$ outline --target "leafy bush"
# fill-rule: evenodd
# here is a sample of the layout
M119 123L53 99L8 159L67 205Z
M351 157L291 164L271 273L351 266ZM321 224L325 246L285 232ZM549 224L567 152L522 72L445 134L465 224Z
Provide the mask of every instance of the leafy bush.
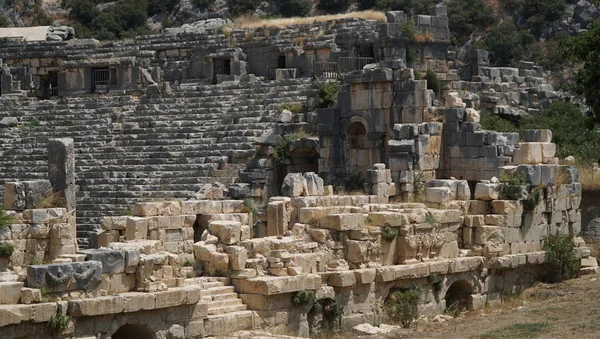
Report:
M311 290L302 290L295 293L292 298L292 303L296 305L300 305L307 304L313 301L315 296L315 292Z
M351 1L347 0L319 0L317 7L318 8L325 11L329 13L337 13L345 11L349 6Z
M422 294L422 290L417 287L394 292L385 300L384 307L388 315L392 320L399 321L404 328L409 328L414 320L418 317L419 314L418 305L421 299Z
M600 62L598 62L598 56L600 53L600 25L594 25L591 29L581 33L577 36L567 39L561 46L560 50L562 57L569 61L581 64L584 67L579 67L572 79L567 87L568 90L584 98L587 106L589 106L592 114L596 121L600 121L600 83L597 78L600 78Z
M243 14L246 14L254 12L261 2L258 0L227 0L227 4L230 10L231 16L235 18Z
M6 212L3 207L0 206L0 230L7 227L12 223L12 219Z
M48 326L53 334L60 334L64 332L68 326L71 321L71 317L65 315L59 314L55 315L57 316L52 316L48 322Z
M497 66L506 66L519 60L531 58L534 50L535 39L527 30L519 30L515 24L509 21L505 21L493 27L487 34L485 38L485 44L486 48L490 54L490 61Z
M336 194L342 194L351 192L356 191L361 191L364 189L363 184L364 181L360 172L355 170L351 172L339 173L331 178L330 183L337 190Z
M201 11L205 11L208 10L211 4L211 1L209 0L192 0L193 5L198 9Z
M443 312L445 314L447 314L455 318L459 317L461 313L460 301L459 303L458 301L451 304L452 305L447 305Z
M4 14L0 14L0 27L10 27L13 25L12 21L9 17Z
M574 245L571 236L563 235L552 235L545 241L544 249L546 252L546 258L545 265L547 266L549 274L546 277L549 282L558 282L578 276L580 265L580 261L576 254Z
M337 101L338 89L339 83L335 81L333 82L324 82L320 85L319 90L316 97L317 103L317 107L324 108L333 107Z
M285 160L291 159L291 152L290 148L291 142L290 138L286 137L281 137L277 145L273 149L272 157L275 161L277 165L282 165L287 161Z
M534 210L537 206L541 200L542 195L542 191L541 188L537 187L533 189L533 190L528 196L527 198L524 202L524 210L530 212Z
M505 200L520 200L522 192L522 186L527 184L526 183L527 178L525 172L518 172L514 170L503 173L500 177L500 182L504 184L501 189L501 198Z
M383 239L390 242L397 238L398 232L397 228L396 228L389 226L385 226L382 230L381 235L382 239Z
M483 30L483 28L493 25L496 21L492 9L485 3L481 0L455 0L448 3L448 15L450 32L454 44L459 44L467 40L473 32L477 29Z
M338 318L343 315L344 309L341 305L339 305L336 301L330 300L330 301L323 304L322 307L322 311L323 317L330 320L334 320Z
M434 91L435 95L439 97L441 95L442 87L441 83L438 78L436 74L433 70L429 69L426 72L427 88Z
M528 27L535 36L539 37L544 29L551 26L553 22L564 17L567 6L565 0L524 0L521 7L521 14L525 19Z
M293 17L298 16L302 17L307 15L310 11L312 7L312 3L308 0L278 0L277 3L280 12L282 16L287 17Z
M435 274L429 274L427 277L427 281L432 284L433 288L436 293L440 292L442 288L442 285L443 281Z
M279 106L278 110L280 113L284 110L287 110L295 114L297 113L301 113L303 110L303 109L302 105L297 104L293 104L285 103L280 106Z
M104 40L133 37L137 35L142 35L150 32L146 24L148 16L148 5L146 0L120 0L105 11L101 12L97 9L94 1L90 0L69 0L65 5L70 11L69 16L71 20L77 22L73 25L78 33L78 37L93 37ZM152 12L163 8L170 8L172 2L166 2L163 4L159 5L153 4Z
M487 115L482 115L481 123L483 128L495 130L501 132L512 132L519 131L522 136L525 130L532 129L550 129L553 133L553 141L557 146L557 156L563 158L570 155L574 156L581 164L590 164L600 161L600 135L592 117L584 116L577 107L570 103L562 102L554 102L547 108L536 114L529 115L514 123L500 117L488 118Z
M10 258L12 255L14 251L14 246L10 243L4 243L0 244L0 258Z

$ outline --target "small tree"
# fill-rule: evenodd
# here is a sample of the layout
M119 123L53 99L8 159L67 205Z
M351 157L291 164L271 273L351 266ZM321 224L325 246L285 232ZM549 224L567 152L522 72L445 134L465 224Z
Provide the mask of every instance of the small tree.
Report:
M404 328L409 328L413 322L419 315L418 305L421 299L422 291L420 287L413 287L413 288L397 291L392 293L385 302L384 307L389 317L393 320L400 322Z
M565 235L551 235L546 241L544 248L546 255L545 263L548 269L547 281L552 282L558 282L578 276L580 265L580 260L576 254L574 245L571 236Z
M317 6L318 8L325 11L329 13L336 13L345 11L349 6L351 1L347 0L319 0L319 2Z

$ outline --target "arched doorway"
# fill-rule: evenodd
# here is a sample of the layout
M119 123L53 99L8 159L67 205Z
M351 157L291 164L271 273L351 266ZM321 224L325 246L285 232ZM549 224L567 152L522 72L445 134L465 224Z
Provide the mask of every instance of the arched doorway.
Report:
M445 296L446 306L447 309L453 309L461 312L466 311L470 309L469 304L469 297L473 292L473 288L467 281L463 280L458 280L451 285L448 289Z
M118 329L111 337L111 339L129 339L133 338L138 339L155 339L156 337L153 331L149 329L146 325L142 324L125 324Z
M366 125L359 121L353 121L350 125L346 134L346 145L348 152L347 162L351 171L356 170L364 177L366 175L367 169L372 166L372 159L370 143L368 138Z

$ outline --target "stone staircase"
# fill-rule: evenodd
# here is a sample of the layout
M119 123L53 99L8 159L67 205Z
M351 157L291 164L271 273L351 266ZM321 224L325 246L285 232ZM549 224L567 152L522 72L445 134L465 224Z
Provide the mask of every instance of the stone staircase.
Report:
M255 154L254 143L262 133L277 122L279 106L284 103L302 104L315 92L309 79L293 79L284 81L264 81L248 84L232 84L192 86L188 85L175 89L170 97L136 98L128 95L114 96L95 96L46 101L1 98L0 105L1 116L17 116L20 120L16 127L0 129L0 184L14 180L46 179L47 140L51 138L70 137L75 140L76 153L78 237L83 238L98 224L101 216L124 215L134 201L175 198L186 199L192 197L204 184L218 182L229 184L238 181L238 173Z
M208 315L204 325L207 336L220 335L234 332L240 330L247 330L255 328L254 318L255 316L253 311L247 310L247 305L243 304L233 286L229 286L229 278L207 277L198 277L185 279L185 286L196 285L201 285L203 289L200 302L208 304Z

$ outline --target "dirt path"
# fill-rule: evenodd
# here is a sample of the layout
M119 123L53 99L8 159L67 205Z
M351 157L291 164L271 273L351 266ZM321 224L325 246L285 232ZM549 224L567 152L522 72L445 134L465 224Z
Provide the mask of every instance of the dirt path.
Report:
M398 333L393 337L414 338L564 338L600 338L600 275L589 275L566 282L552 285L540 284L526 291L522 296L514 298L496 308L487 308L481 311L473 312L443 323L434 323L430 322L417 324L416 329L409 332Z

